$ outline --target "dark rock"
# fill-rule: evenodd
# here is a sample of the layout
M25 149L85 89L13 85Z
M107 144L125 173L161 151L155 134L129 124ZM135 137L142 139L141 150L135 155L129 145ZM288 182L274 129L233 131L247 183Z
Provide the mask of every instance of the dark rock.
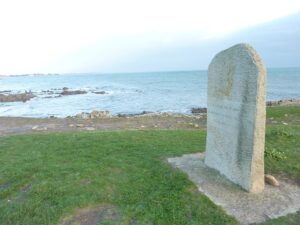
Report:
M143 111L140 113L134 113L128 114L124 114L120 113L116 115L119 117L131 117L143 115L152 113L154 112L147 111Z
M68 89L64 89L66 90L62 90L64 91L59 94L64 95L73 95L82 94L86 94L87 92L82 90L78 90L70 91Z
M104 91L96 91L92 93L99 94L106 94L106 92Z
M10 93L12 91L10 90L2 90L4 91L0 91L0 93Z
M43 91L43 93L52 94L54 94L54 92L49 90L45 91Z
M191 110L192 114L207 113L207 108L192 108Z

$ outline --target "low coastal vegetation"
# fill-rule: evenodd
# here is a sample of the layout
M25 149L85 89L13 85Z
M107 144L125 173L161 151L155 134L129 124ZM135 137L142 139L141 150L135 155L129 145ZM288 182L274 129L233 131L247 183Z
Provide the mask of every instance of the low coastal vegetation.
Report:
M185 174L173 168L166 162L166 158L189 153L201 152L205 150L205 143L206 131L202 129L182 129L176 130L102 131L12 135L0 138L0 224L10 225L61 224L59 225L80 224L87 220L92 224L126 224L130 225L157 224L165 225L200 224L239 224L235 219L225 214L221 208L215 205L205 196L199 193L196 187ZM268 120L266 134L266 148L265 161L266 173L283 178L291 182L299 183L300 179L300 107L291 106L289 107L269 107L267 114ZM300 213L296 213L274 220L270 220L264 224L297 224L300 220Z

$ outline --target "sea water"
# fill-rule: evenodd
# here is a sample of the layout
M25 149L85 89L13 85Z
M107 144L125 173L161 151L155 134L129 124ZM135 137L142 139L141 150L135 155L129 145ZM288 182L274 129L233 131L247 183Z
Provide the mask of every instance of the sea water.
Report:
M192 108L197 107L206 107L207 89L207 71L177 71L173 72L122 73L116 74L75 74L53 75L40 75L20 76L0 77L0 94L19 93L26 91L32 91L36 97L24 103L18 102L0 103L0 116L50 117L48 116L64 117L77 114L83 112L90 112L94 110L107 110L115 115L119 113L126 114L130 114L139 113L143 111L160 112L190 113ZM267 82L267 100L275 100L295 98L300 98L300 68L281 68L279 69L268 69ZM85 90L87 94L60 96L63 87L66 87L70 90ZM105 91L105 94L96 94L95 92Z

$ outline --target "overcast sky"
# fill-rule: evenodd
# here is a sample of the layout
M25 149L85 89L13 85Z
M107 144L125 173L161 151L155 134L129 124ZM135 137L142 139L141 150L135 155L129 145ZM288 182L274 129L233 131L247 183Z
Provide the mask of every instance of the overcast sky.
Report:
M0 0L0 74L46 73L97 72L122 72L206 69L213 55L219 51L236 43L247 42L253 45L262 56L268 67L277 67L300 66L300 0L251 0L247 1L239 0L204 0L102 0L25 0Z

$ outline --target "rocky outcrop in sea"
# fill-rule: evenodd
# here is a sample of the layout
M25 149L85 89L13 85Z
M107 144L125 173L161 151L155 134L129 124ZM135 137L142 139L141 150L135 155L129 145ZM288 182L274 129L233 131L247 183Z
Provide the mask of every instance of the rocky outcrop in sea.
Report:
M31 99L32 98L36 97L35 96L31 91L27 92L27 91L23 93L11 94L0 94L0 102L25 102Z

